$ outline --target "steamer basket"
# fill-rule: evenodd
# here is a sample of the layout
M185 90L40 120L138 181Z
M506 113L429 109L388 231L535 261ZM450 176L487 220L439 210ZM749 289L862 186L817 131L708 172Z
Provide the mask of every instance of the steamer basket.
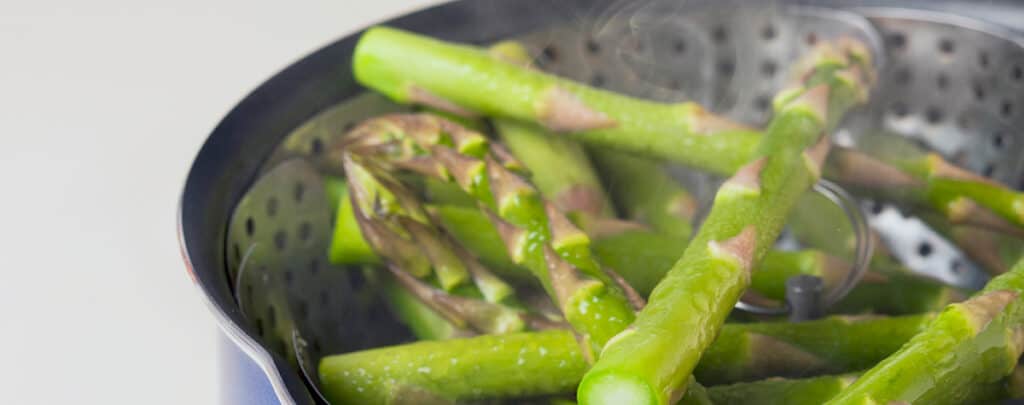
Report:
M611 90L662 101L693 100L740 121L759 126L768 119L770 95L782 85L786 67L813 43L840 35L855 35L876 47L881 77L869 106L855 113L835 135L835 141L873 151L905 146L936 151L964 167L1015 186L1024 188L1024 135L1014 131L1024 127L1024 48L1014 29L985 21L1013 21L1011 13L1024 25L1024 10L996 2L968 8L957 2L909 3L906 9L878 8L864 3L780 5L759 2L671 1L634 2L569 0L480 0L453 2L386 22L390 25L453 41L482 44L513 37L525 43L543 69ZM270 390L249 392L273 392L267 403L319 403L313 370L319 356L411 340L373 292L374 272L330 266L325 257L333 220L322 178L332 170L321 153L357 121L385 112L410 110L362 90L353 80L349 64L358 33L342 39L293 64L248 95L214 130L194 162L181 200L179 232L183 254L191 276L202 289L227 336L246 354L231 361L250 361L266 375ZM919 220L894 207L865 200L869 222L893 252L912 269L964 287L980 287L986 277L953 246ZM714 179L684 169L680 177L707 201L715 187ZM976 18L941 11L968 9ZM226 392L244 392L235 386Z

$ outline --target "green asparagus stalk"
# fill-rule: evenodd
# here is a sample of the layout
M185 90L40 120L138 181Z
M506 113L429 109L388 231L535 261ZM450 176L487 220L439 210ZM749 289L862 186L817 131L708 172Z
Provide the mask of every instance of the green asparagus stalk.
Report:
M1009 271L1015 256L1019 255L1019 252L1024 251L1024 240L984 229L968 226L953 226L950 230L948 235L965 253L969 257L988 271L991 275L996 276Z
M577 224L585 224L588 235L596 235L597 231L619 230L624 223L616 219L614 210L582 146L571 140L555 136L531 125L509 119L497 118L494 122L499 134L512 153L520 157L527 169L533 173L531 179L545 198L553 202L554 207L564 213ZM491 47L490 53L495 58L529 68L533 65L525 48L517 42L506 41ZM644 298L612 268L604 268L611 280L617 284L634 308L641 308L645 303Z
M861 283L833 308L840 313L857 313L874 312L895 315L920 313L940 310L947 304L961 300L964 296L962 292L935 280L883 267L867 272ZM646 297L672 266L688 243L683 240L644 230L628 230L618 233L607 233L593 238L593 250L600 263L615 269L640 294ZM790 277L801 274L817 276L826 280L826 285L832 285L845 275L850 264L840 259L817 250L783 251L771 250L752 274L751 289L766 298L776 300L785 299L785 282ZM487 218L477 210L454 206L430 206L440 225L464 246L478 255L482 262L495 269L505 269L499 275L510 280L521 280L523 273L508 258L499 235Z
M467 328L460 328L423 302L416 296L394 281L390 280L382 286L382 292L396 317L410 329L414 336L421 340L442 340L475 335L473 331Z
M452 401L525 395L551 395L571 392L579 382L588 366L573 333L565 329L540 332L526 332L495 336L483 336L426 343L416 343L327 357L320 363L320 374L324 390L333 404L408 403L427 397ZM717 375L731 374L742 380L761 378L765 373L774 372L789 375L853 371L859 366L871 364L896 350L926 322L926 315L895 318L831 318L803 323L728 324L698 368L698 374ZM816 356L821 353L820 360L808 361L807 356ZM801 356L791 355L806 350Z
M894 315L922 313L940 310L948 304L962 300L965 296L961 291L932 279L911 274L907 270L880 261L850 293L833 308L833 312L856 314L870 312ZM606 232L592 237L593 251L600 263L614 269L642 296L646 297L672 266L688 243L684 240L641 229L628 229L618 232ZM482 263L503 279L526 284L531 280L528 271L512 262L497 231L486 215L475 208L445 205L427 206L437 223L456 239L459 244L475 254ZM828 287L846 275L850 264L836 257L814 249L788 252L775 250L770 251L752 274L751 289L765 298L778 301L785 299L785 282L790 277L801 274L822 277ZM366 244L357 230L337 233L350 243ZM357 257L350 260L342 258L337 262L347 264L360 263Z
M991 275L996 276L1007 272L1021 251L1024 251L1024 240L986 229L972 226L954 226L934 215L923 213L919 217L935 230L955 244L971 259L979 265Z
M1017 236L1024 236L1024 194L1002 184L959 167L932 153L919 156L877 157L854 151L844 151L844 153L830 155L827 174L847 186L856 189L864 189L879 195L892 197L912 204L929 208L953 225L969 225Z
M829 146L828 138L820 136L832 130L847 110L865 98L870 67L855 47L824 43L799 66L808 70L795 72L799 80L793 89L782 92L775 99L775 115L754 159L723 184L716 196L710 214L682 257L652 292L648 304L638 315L633 325L609 343L578 389L578 399L584 404L670 404L685 392L684 383L724 322L727 315L749 285L752 266L764 257L784 225L786 216L797 200L818 178Z
M626 212L626 218L650 225L659 232L687 240L692 232L692 220L696 207L696 201L676 180L670 177L658 163L619 152L593 148L587 152L596 160L602 176L612 187L617 205ZM538 135L526 139L537 143L549 153L537 153L536 148L516 148L515 139L502 138L513 152L521 157L534 174L533 178L540 191L557 202L563 192L555 187L546 187L543 183L544 177L550 177L563 188L580 191L571 194L584 201L601 201L600 206L605 209L602 215L606 217L611 215L610 205L589 161L584 155L583 148L569 139ZM533 67L528 53L521 44L511 41L506 41L491 47L490 54L502 60L526 67ZM498 129L502 132L502 123L513 122L506 119L497 119ZM566 211L577 211L572 207L559 207ZM557 168L550 167L553 161L560 164ZM588 211L595 215L597 206ZM525 157L536 154L532 160Z
M486 51L471 47L449 44L391 28L377 27L369 30L363 35L354 54L353 71L358 81L399 102L424 104L465 114L477 113L538 123L553 131L579 133L579 138L589 142L619 147L643 154L673 153L675 160L725 173L732 172L754 154L759 135L708 113L695 103L668 105L638 100L591 88L525 67L495 59ZM411 59L428 62L409 70L406 62Z
M715 405L732 405L749 404L754 397L759 405L816 405L824 403L850 384L856 379L856 375L831 375L804 379L795 379L773 378L755 382L740 383L724 386L710 387L707 394Z
M346 156L342 164L350 179L350 212L346 212L346 203L340 203L338 222L356 222L359 233L352 231L340 238L360 239L354 235L362 235L375 252L381 254L386 260L385 266L392 272L397 284L459 329L467 328L482 333L505 333L522 330L527 326L529 317L519 310L507 306L503 302L512 292L512 288L478 262L463 248L444 236L430 221L429 217L414 196L386 170L352 156ZM477 297L448 293L462 286L466 279L472 279L471 295L476 292ZM419 278L426 278L432 271L441 290L434 287ZM350 215L354 217L354 221L344 219Z
M894 315L901 314L911 314L934 311L938 311L950 304L962 301L967 297L966 293L958 288L947 285L938 280L926 276L911 274L909 270L875 267L866 273L859 284L829 310L836 313L856 314L865 313L878 313Z
M717 405L734 405L749 404L752 398L757 398L758 405L818 405L826 402L857 380L858 376L854 374L832 375L801 379L770 378L763 381L739 383L723 386L710 387L707 391L710 400ZM977 396L977 403L997 403L1001 400L1021 397L1022 379L1024 379L1024 369L1017 368L1004 384L996 384L985 388L983 392ZM683 401L679 405L689 404Z
M801 379L770 378L766 380L711 387L706 392L715 405L734 405L749 404L754 397L759 405L818 405L826 402L857 380L858 376L854 374L832 375ZM977 397L975 403L993 403L1010 398L1019 398L1024 394L1021 390L1024 386L1024 369L1017 367L1003 383L988 385ZM680 405L690 404L681 400Z
M610 202L587 156L581 146L570 140L553 136L532 125L506 119L496 119L494 122L498 133L511 152L518 157L532 174L531 179L544 198L552 202L553 206L576 224L585 224L588 235L594 235L596 230L618 230L625 223L616 219ZM610 267L604 269L624 293L635 309L644 306L644 299ZM518 43L509 42L493 48L492 52L503 49L508 53L518 49L517 55L526 53Z
M332 404L402 404L453 403L457 400L556 394L571 392L587 365L572 334L564 331L550 331L479 337L432 342L422 342L326 357L320 362L319 371L322 391Z
M970 300L949 306L923 331L914 337L901 349L868 371L852 385L831 400L828 404L863 404L870 403L887 404L897 402L913 404L945 404L974 403L994 386L998 386L1013 370L1024 347L1024 303L1019 297L1024 288L1024 260L1020 260L1011 271L991 280L985 288Z
M860 370L871 366L895 351L925 326L934 316L925 314L896 317L856 317L834 316L802 323L769 322L742 324L726 324L712 345L708 348L694 372L698 380L710 384L716 384L756 380L774 376L799 377Z
M332 179L328 182L333 207L336 207L335 223L331 243L329 247L328 257L331 262L337 264L367 264L379 262L379 258L362 235L354 211L347 186L343 180L337 179Z
M529 178L544 197L550 201L561 211L571 215L580 214L598 217L613 217L613 212L599 180L594 172L589 160L580 145L566 138L555 137L530 124L504 119L495 119L494 123L501 140L517 158L521 160L533 175Z
M377 27L367 31L355 49L353 70L357 80L399 102L430 105L462 114L482 114L534 122L590 144L672 161L728 175L757 155L758 133L707 112L694 103L664 104L640 100L597 89L521 66L497 61L484 51L473 47L446 43L391 28ZM951 222L981 226L1020 235L1024 220L1024 196L1004 185L978 178L934 156L916 160L884 162L847 148L838 147L833 150L825 171L827 176L850 186L857 185L885 191L912 190L917 191L893 193L944 214ZM407 60L425 61L409 70Z
M693 221L697 208L697 203L694 197L675 179L668 174L661 163L621 152L599 148L589 148L588 150L613 196L617 205L628 219L649 225L659 232L686 240L691 236L693 229Z
M676 405L701 405L705 404L724 405L747 405L755 402L759 405L818 405L828 400L855 380L856 375L842 375L840 376L825 376L803 379L795 379L773 378L755 382L736 383L731 385L709 387L700 391L701 397L691 399L689 391Z
M590 240L563 213L541 198L536 189L510 168L523 166L507 152L491 144L481 135L432 115L386 115L367 121L356 127L348 137L349 141L340 151L347 173L360 175L376 165L383 167L378 176L400 169L455 183L476 199L495 225L512 261L529 269L541 282L588 348L588 356L596 353L608 339L626 327L634 317L633 308L626 295L596 261L590 251ZM393 193L395 198L359 198L369 206L355 212L380 211L382 206L388 209L417 205L399 197L406 193ZM362 233L372 242L381 238L366 233L375 229L363 226Z
M940 310L948 304L962 300L965 296L963 292L934 279L912 274L904 269L879 265L866 273L861 282L830 310L836 313L858 314L870 312L893 315L913 314ZM685 248L686 243L677 239L641 230L632 230L594 238L594 252L602 263L616 269L642 296L647 296L677 259L678 252ZM829 289L844 279L851 265L844 260L814 249L794 251L770 250L751 275L751 291L766 299L780 301L785 299L785 283L791 277L798 275L810 275L822 278ZM454 220L443 221L447 229L458 228ZM462 212L458 207L444 207L443 212ZM456 232L465 235L480 235L484 232Z
M484 326L485 330L493 332L522 329L521 322L533 318L523 315L523 319L516 319L520 315L517 311L477 302L479 298L486 298L494 302L507 300L512 290L500 280L486 280L476 285L484 291L464 288L451 293L466 296L461 298L448 297L445 293L434 291L427 284L408 280L404 283L386 277L381 280L380 289L396 317L409 327L415 337L425 340L437 340L471 336L476 333L468 324L475 323ZM343 179L329 176L325 181L325 186L331 206L337 207L335 214L336 225L329 255L333 263L354 264L383 264L362 235L349 194L347 182ZM490 277L486 269L473 268L472 273L479 277ZM476 266L475 262L470 258L463 256L469 266ZM430 291L430 294L417 294L413 291ZM463 249L455 245L454 249Z
M379 264L379 258L372 250L361 233L349 198L347 182L343 178L325 175L325 190L328 197L330 207L335 207L335 223L334 232L328 254L329 259L336 264L365 264L370 263ZM474 335L471 330L457 327L393 280L388 278L378 285L393 314L410 329L414 336L422 340L440 340Z
M841 301L831 308L832 313L860 313L907 314L938 311L949 304L963 300L966 296L963 291L926 276L914 274L896 261L884 247L878 235L872 232L869 236L873 239L875 248L870 261L870 269L855 288ZM853 255L856 245L855 233L842 208L819 194L808 194L802 197L787 224L798 240L804 245L827 254L829 262L843 262L835 258L848 258Z

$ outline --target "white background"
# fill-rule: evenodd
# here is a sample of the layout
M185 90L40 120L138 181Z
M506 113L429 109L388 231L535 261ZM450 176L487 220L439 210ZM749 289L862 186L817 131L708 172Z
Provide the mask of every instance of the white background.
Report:
M234 103L269 76L305 54L364 25L440 1L436 0L332 0L310 1L210 0L139 1L121 0L0 0L0 247L0 404L90 403L212 404L217 402L217 328L182 266L175 235L176 204L189 164L207 134Z

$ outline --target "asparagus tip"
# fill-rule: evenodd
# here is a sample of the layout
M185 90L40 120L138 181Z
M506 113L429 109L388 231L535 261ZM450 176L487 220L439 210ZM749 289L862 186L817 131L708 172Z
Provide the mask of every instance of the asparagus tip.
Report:
M463 190L468 191L472 189L476 176L480 174L484 168L484 162L472 157L462 155L446 147L436 145L431 148L432 153L454 178L458 184Z

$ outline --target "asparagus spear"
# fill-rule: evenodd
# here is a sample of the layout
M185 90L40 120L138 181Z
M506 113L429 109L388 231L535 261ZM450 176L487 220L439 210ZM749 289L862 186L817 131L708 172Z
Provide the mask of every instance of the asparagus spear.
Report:
M358 81L399 102L425 104L469 114L477 113L539 123L552 131L580 133L583 140L625 148L643 154L656 153L672 153L676 160L726 173L733 171L753 155L759 135L708 113L694 103L668 105L642 101L591 88L525 67L499 61L486 52L475 48L449 44L391 28L377 27L369 30L363 35L354 54L353 71ZM431 61L415 69L408 69L408 59Z
M882 196L892 197L911 204L930 208L952 224L975 226L1017 236L1024 236L1024 194L997 182L956 166L934 153L909 157L903 156L885 157L883 152L876 157L864 153L848 150L843 153L830 155L826 173L850 188L866 190Z
M759 405L818 405L830 399L841 390L850 385L857 377L853 375L832 375L803 379L794 379L772 378L760 381L712 387L708 389L708 394L715 405L730 405L749 404L754 397Z
M382 287L382 292L396 317L409 328L416 337L421 340L443 340L461 337L467 337L475 334L472 330L460 327L450 321L429 306L425 304L416 296L394 281L389 280Z
M383 278L380 287L394 314L410 328L414 335L421 339L432 340L471 336L480 331L498 333L524 329L524 322L534 322L534 326L539 325L539 318L522 313L515 306L510 287L483 267L460 245L449 245L438 235L431 235L437 239L427 243L427 249L446 249L466 267L476 280L474 287L463 285L446 292L437 290L427 283L399 275L393 278ZM333 261L351 264L381 264L380 260L364 238L349 194L347 182L342 178L330 177L326 180L330 203L337 208L335 234L331 252ZM505 306L512 303L512 309ZM499 302L504 305L491 305Z
M866 273L861 282L830 310L836 313L856 314L870 312L893 315L912 314L940 310L948 304L962 300L966 296L961 291L931 278L915 275L902 268L879 265ZM630 230L615 234L603 235L594 239L594 252L602 263L619 270L620 274L642 295L646 296L677 259L678 253L685 248L685 241L642 230ZM770 250L752 273L750 289L761 296L773 300L785 300L785 283L790 277L803 274L821 277L827 286L833 285L845 276L850 266L848 262L818 250L808 249L796 251ZM467 218L462 209L455 207L444 207L439 210L453 217L442 221L447 230L461 227L456 222ZM485 235L485 232L461 230L454 233L464 236L460 240L471 235Z
M692 197L676 182L664 173L658 164L644 159L612 151L593 149L586 153L596 158L598 166L602 166L602 177L613 183L617 204L626 211L628 218L645 222L661 232L687 239L692 231L691 221L696 204ZM513 152L522 157L540 155L524 162L535 174L533 178L541 192L557 202L562 191L558 188L572 189L579 188L584 191L575 194L585 196L584 202L600 199L604 217L611 215L607 199L582 148L569 139L541 135L535 130L533 135L525 139L545 149L538 154L537 147L519 149L515 144L517 140L503 135L503 139ZM528 68L535 68L527 51L520 43L513 41L504 41L491 47L488 52L498 59ZM503 132L501 123L516 123L506 119L497 119L499 132ZM559 187L544 187L548 177ZM558 168L550 168L551 162L559 162ZM576 211L571 207L559 207L566 211ZM523 128L523 124L518 123L512 129Z
M349 194L347 186L343 180L331 177L328 181L331 198L333 200L332 207L337 207L336 212L334 229L328 255L330 262L338 264L366 264L379 262L379 258L362 235Z
M825 403L854 382L860 377L854 374L824 376L802 379L769 378L761 381L711 387L706 392L715 405L749 404L752 398L757 398L757 403L763 405L815 405ZM999 384L991 384L983 388L973 403L989 403L996 404L1008 398L1021 398L1024 394L1024 368L1017 367L1009 377Z
M755 382L738 383L730 385L710 387L702 391L709 403L717 405L745 405L755 402L760 405L815 405L823 403L854 381L857 376L849 375L825 376L803 379L795 379L773 378ZM696 405L705 403L693 399L686 395L675 405Z
M564 214L542 199L534 188L510 168L523 166L506 152L488 143L483 136L435 116L416 114L412 115L390 115L369 120L353 129L341 153L347 172L359 174L372 165L380 165L391 170L404 169L441 180L453 181L477 200L496 226L512 260L532 271L556 302L568 321L579 334L590 355L600 349L609 338L623 329L632 321L634 314L626 295L593 258L588 237L573 225ZM368 227L361 229L371 243L376 237L367 234ZM376 209L380 203L362 210ZM387 207L401 205L388 202ZM416 204L404 201L408 207ZM404 198L393 198L401 203Z
M760 136L757 132L708 113L695 103L663 104L639 100L600 90L524 67L497 61L477 48L446 43L391 28L377 27L367 31L355 49L353 70L357 80L399 102L425 104L464 114L478 113L533 122L593 145L617 149L685 164L723 174L731 174L755 155ZM850 149L836 147L828 161L826 175L847 185L859 185L878 190L914 190L895 195L929 207L956 223L973 224L1019 235L1024 224L1024 195L1003 185L979 178L934 156L911 161L882 161ZM409 59L431 62L408 69Z
M668 174L661 163L617 151L599 148L589 148L588 150L619 207L628 219L647 224L660 232L686 240L692 235L693 221L697 207L696 199L675 179Z
M901 349L868 371L852 385L831 400L829 404L895 403L934 404L975 403L994 385L1000 385L1003 379L1012 372L1024 347L1024 303L1019 297L1024 288L1024 260L1020 260L1011 271L991 280L985 288L970 300L949 306L923 331L914 337Z
M426 396L450 401L523 395L549 395L572 392L588 367L574 335L569 331L553 331L516 333L498 336L484 336L427 343L423 342L326 357L320 364L321 382L329 399L338 403L412 403ZM710 375L735 373L741 380L759 378L770 370L789 375L828 371L845 372L873 362L896 350L925 322L926 317L912 317L857 319L831 318L803 323L728 324L701 363L698 372ZM787 355L803 349L799 345L823 354L820 360L813 362ZM760 370L758 374L743 375L747 370ZM832 344L826 340L833 337L841 337ZM832 361L835 365L819 366Z
M1012 264L1013 257L1024 250L1024 240L979 228L967 226L955 226L950 228L948 235L965 253L969 257L974 260L994 276L1007 272Z
M501 303L512 291L510 287L478 262L461 247L452 243L431 224L427 215L414 196L384 170L354 157L346 157L343 162L344 169L349 176L351 209L360 230L374 250L388 259L386 265L400 286L458 327L467 327L482 333L503 333L524 329L527 316ZM484 299L447 293L460 286L467 279L472 279L475 291ZM428 276L432 270L441 289L437 289L418 279ZM341 222L347 214L343 202L338 217Z
M548 133L542 129L522 122L504 118L496 118L494 122L501 139L515 155L519 156L532 174L531 178L541 193L563 211L575 217L576 222L607 223L602 220L614 218L615 214L613 207L591 162L582 146L571 140ZM496 59L531 69L535 68L527 50L521 43L514 41L502 41L489 48L490 55ZM594 229L587 229L592 234Z
M965 294L936 280L911 274L905 269L881 265L869 272L862 280L833 310L842 313L875 312L895 315L937 311L950 303L961 300ZM656 284L672 266L686 246L687 241L640 229L630 229L615 233L605 233L593 237L593 251L601 263L617 270L626 281L642 296L647 296ZM790 252L773 250L768 253L752 274L751 289L766 298L780 300L785 299L785 282L791 276L803 274L821 277L830 285L846 274L850 263L816 250L805 250ZM483 262L496 269L506 269L500 274L507 279L521 279L522 271L516 268L504 252L500 237L484 215L473 209L454 206L431 206L439 223L461 243L479 256Z
M932 318L931 314L894 317L852 317L836 316L800 323L771 322L742 324L726 324L714 342L705 352L694 372L700 381L710 384L750 381L775 376L798 377L860 370L869 367L899 349L901 345L922 329Z
M957 245L967 256L978 264L992 276L996 276L1007 272L1020 251L1024 251L1024 240L985 229L971 226L953 226L934 215L927 213L922 213L919 217L935 230Z
M319 371L322 391L332 404L402 404L453 403L457 400L553 394L571 392L587 365L572 334L564 331L550 331L478 337L434 342L428 341L326 357L320 362Z
M962 300L964 295L961 291L932 279L911 274L907 270L884 263L879 259L873 268L851 292L832 309L838 313L857 313L872 312L896 315L938 311L948 304ZM620 275L645 298L677 259L688 243L683 240L641 229L628 229L615 233L604 233L593 237L593 252L601 263L619 271ZM442 205L428 207L437 222L463 246L478 256L480 261L504 279L519 282L529 282L529 273L510 260L499 234L487 217L477 209L457 206ZM803 274L821 277L830 285L846 273L849 263L829 254L814 249L789 252L773 250L768 253L752 274L751 289L766 298L776 300L785 299L785 281L794 275ZM363 238L359 232L337 232L349 241ZM341 263L353 263L342 259Z
M613 216L612 207L581 146L571 140L552 136L530 124L504 119L495 119L494 123L501 140L517 158L521 160L532 174L530 179L545 198L552 202L559 210L568 214L582 214L592 216L609 217Z
M780 93L775 100L775 115L754 159L723 184L716 196L711 212L682 257L651 294L648 304L638 315L634 324L609 343L578 389L578 398L584 404L630 403L635 404L668 404L685 392L683 384L720 328L729 312L750 283L751 266L762 259L778 235L792 206L818 177L829 145L823 134L832 130L847 109L864 99L870 67L853 46L824 43L800 65L808 70L794 72L800 80L793 89Z

